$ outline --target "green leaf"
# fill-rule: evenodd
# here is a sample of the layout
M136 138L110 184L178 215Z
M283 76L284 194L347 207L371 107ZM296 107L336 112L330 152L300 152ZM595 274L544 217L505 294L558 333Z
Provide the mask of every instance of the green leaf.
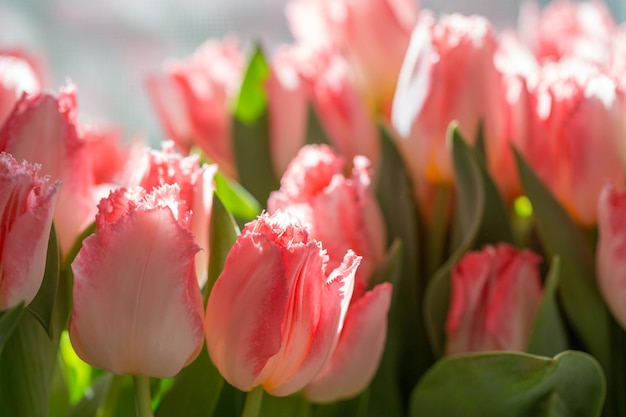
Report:
M5 311L0 314L0 356L6 343L9 339L11 335L17 327L24 311L24 303L21 303L16 306L10 309Z
M108 394L115 390L112 386L112 382L114 378L113 374L106 373L95 380L87 392L79 402L70 408L68 415L68 417L91 417L96 416L99 409L104 402ZM113 410L107 415L112 416ZM108 413L101 412L100 414L106 415ZM122 377L116 376L119 380Z
M319 118L318 114L313 105L309 102L308 108L307 121L306 140L306 144L325 144L330 145L330 141L328 135Z
M554 359L519 353L489 353L466 355L443 359L436 363L419 383L413 393L410 413L411 417L434 416L471 416L492 417L509 416L532 417L600 417L605 396L606 383L601 369L595 359L586 353L569 351L557 355Z
M54 369L56 365L56 340L52 341L36 318L31 314L23 314L19 323L6 343L0 357L0 415L15 417L48 417L48 409L51 383Z
M217 172L214 178L216 189L216 193L228 211L234 216L245 222L252 220L260 213L261 209L259 204L250 193L237 182L226 177L219 172Z
M302 417L312 417L311 406L300 392L298 393L284 397L277 397L264 393L259 414L259 417L291 417L295 416ZM316 414L315 417L319 417Z
M264 85L270 73L270 69L261 47L258 44L254 49L248 63L242 82L238 98L234 110L234 114L237 118L245 123L250 124L257 120L265 111L267 104L267 99Z
M232 216L226 209L217 195L213 195L212 212L210 221L209 244L210 252L209 257L208 276L208 280L203 291L204 295L204 300L206 301L214 284L223 268L226 257L228 253L238 237L240 232Z
M177 417L181 416L192 417L208 417L213 415L217 405L224 382L219 372L211 362L207 353L204 348L199 356L189 365L182 370L175 378L172 387L164 394L160 405L156 413L156 417Z
M468 250L488 243L513 242L513 234L508 216L508 212L496 186L489 174L480 155L468 146L455 126L452 126L452 152L457 188L455 235L458 237L453 252L444 265L439 268L428 285L424 302L424 313L428 335L433 350L437 356L443 355L445 342L445 323L449 309L451 288L450 279L451 270Z
M384 216L389 246L398 238L402 244L401 270L398 279L394 283L393 296L389 314L389 326L388 333L390 362L400 387L405 387L406 391L401 393L403 398L408 398L410 388L419 377L432 363L432 354L425 335L425 331L420 309L425 283L419 272L419 229L417 209L413 197L413 188L402 159L395 146L390 132L381 125L381 161L376 186L377 198Z
M53 309L56 297L59 279L60 267L60 251L54 225L52 225L49 238L47 251L46 264L42 284L36 296L27 308L37 319L41 324L52 340L52 329L51 325Z
M95 233L97 228L95 222L93 222L81 233L68 253L64 256L62 265L61 266L61 270L66 270L71 271L70 267L76 256L81 249L83 240L90 235Z
M567 336L556 299L559 282L560 272L560 260L558 256L553 258L552 264L545 283L543 297L533 325L527 350L529 353L546 356L553 356L562 351L566 350L568 346L568 340Z
M559 290L564 310L569 322L588 350L592 354L599 360L605 370L610 369L609 334L609 314L595 283L595 269L593 252L581 231L578 227L516 150L515 156L520 177L525 193L531 201L540 237L547 255L550 259L558 255L561 260L561 271L559 282Z

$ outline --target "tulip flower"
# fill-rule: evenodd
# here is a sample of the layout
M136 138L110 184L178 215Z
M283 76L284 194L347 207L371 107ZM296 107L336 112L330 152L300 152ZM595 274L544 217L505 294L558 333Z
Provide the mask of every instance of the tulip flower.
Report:
M260 385L269 393L279 396L289 395L303 388L317 375L327 362L338 341L352 294L355 273L361 259L349 250L341 263L335 270L327 272L328 255L319 242L310 238L307 229L299 224L296 219L286 213L278 212L272 215L262 214L256 220L247 224L227 256L223 270L213 287L208 301L205 324L207 347L213 363L228 382L240 390L247 391Z
M486 149L489 164L495 162L496 154L492 151L502 139L501 113L501 76L493 63L497 45L495 31L486 19L476 16L469 17L456 14L445 16L437 24L431 13L422 12L413 33L400 74L392 108L391 121L398 134L397 144L412 178L424 177L429 183L448 185L454 183L450 144L447 135L449 123L457 121L458 129L467 140L473 143L477 133L479 124L483 122Z
M192 145L197 146L230 177L237 177L232 145L230 118L230 103L235 97L239 90L246 64L246 60L237 43L230 38L223 41L210 40L201 45L195 53L185 61L170 61L165 63L163 73L150 76L147 80L148 91L167 135L171 139L175 141L178 147L187 153Z
M389 110L404 55L409 43L411 32L418 18L417 5L414 0L294 0L287 4L286 12L291 31L296 39L300 42L318 47L326 47L331 46L338 49L348 60L359 88L371 107L385 113Z
M487 246L483 250L467 253L452 270L451 284L452 290L450 308L446 322L447 342L446 353L451 354L492 350L504 350L525 351L531 330L542 296L542 290L538 267L540 257L528 250L519 250L507 244L499 244L495 246Z
M615 81L600 68L579 59L569 59L543 66L542 71L528 81L530 96L530 112L527 120L528 134L526 148L523 152L532 167L572 217L580 224L591 226L597 222L597 203L601 188L608 181L612 181L617 185L623 184L626 172L624 165L626 130L624 99L619 93Z
M9 154L0 151L0 311L12 308L22 302L29 304L36 295L43 280L52 219L59 183L49 184L48 178L38 176L39 166L25 162L19 163Z
M214 188L213 177L218 166L212 165L200 164L197 156L184 157L175 151L173 142L164 142L162 151L146 149L140 161L132 166L132 173L128 183L132 186L140 186L148 191L165 184L177 184L180 188L180 197L191 210L191 216L190 231L194 234L195 240L201 249L196 256L196 271L198 282L201 287L206 283L207 277L209 246L209 225L212 206L212 199Z
M0 128L12 110L14 106L23 94L35 95L40 93L41 89L41 80L32 64L20 53L0 51Z
M345 59L332 49L316 50L303 44L286 46L279 49L271 61L271 74L267 82L270 146L273 164L278 175L282 175L291 160L306 142L308 104L312 105L330 141L347 160L352 160L357 154L367 156L376 166L380 155L378 132L375 120L367 108L364 99L357 89Z
M74 279L72 312L69 325L70 340L78 356L90 365L117 374L128 374L136 376L166 378L172 377L195 358L201 350L203 339L203 308L201 295L196 276L194 258L199 249L188 229L191 215L177 185L163 185L148 192L139 187L132 189L119 189L101 201L96 219L97 231L83 241L82 247L72 264Z
M621 326L626 329L626 275L625 271L626 259L624 255L624 244L626 233L626 191L619 189L614 185L610 183L603 187L598 203L598 227L599 237L596 255L597 259L597 274L599 288L611 312Z
M20 99L0 131L0 151L11 153L18 160L22 159L41 165L41 174L60 179L64 183L59 192L54 218L62 254L67 254L77 237L93 220L96 210L94 199L94 179L91 163L86 151L82 130L77 121L75 87L69 86L62 89L57 99L50 95L24 96Z

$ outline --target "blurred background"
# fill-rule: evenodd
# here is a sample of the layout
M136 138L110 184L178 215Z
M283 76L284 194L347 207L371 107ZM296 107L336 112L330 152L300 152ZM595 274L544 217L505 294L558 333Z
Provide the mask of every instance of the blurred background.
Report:
M166 58L185 58L207 38L233 34L244 43L259 39L268 51L291 39L283 12L286 0L5 0L0 0L0 48L25 48L38 58L44 70L48 90L55 92L70 79L78 88L79 116L84 122L115 124L122 128L127 138L136 134L144 135L154 144L163 139L155 114L150 105L143 82L146 73L158 71ZM520 4L520 0L421 0L421 7L444 13L455 11L467 14L479 14L488 17L498 29L515 27ZM616 20L622 23L626 18L626 0L606 0Z

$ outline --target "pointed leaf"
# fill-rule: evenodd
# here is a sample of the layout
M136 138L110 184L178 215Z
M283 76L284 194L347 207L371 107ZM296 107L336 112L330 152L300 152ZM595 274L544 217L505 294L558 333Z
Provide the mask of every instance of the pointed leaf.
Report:
M254 49L247 66L242 82L239 94L234 111L234 114L237 118L245 123L250 124L257 120L265 111L267 104L267 99L264 85L270 73L270 69L261 47L258 44Z
M58 286L60 267L60 251L54 225L54 223L51 228L48 246L45 270L42 284L37 294L33 300L28 306L28 310L34 315L44 328L50 338L52 338L52 330L51 326L52 314Z
M423 378L414 390L411 402L410 416L444 416L448 417L465 416L497 417L502 416L563 417L600 417L605 396L606 384L601 368L594 358L585 353L569 351L558 355L554 359L519 353L488 353L458 356L444 359L436 363Z
M568 345L568 341L567 336L558 306L556 297L560 276L560 260L557 255L553 260L545 284L543 297L534 322L527 350L529 353L546 356L553 356L567 349Z
M330 141L327 133L312 103L309 103L308 108L307 120L306 141L307 144L325 144L330 145Z
M226 177L219 172L217 172L214 178L216 188L216 192L226 209L234 216L245 222L249 221L255 218L261 211L260 205L248 191L235 181Z
M551 258L557 255L561 258L561 273L559 283L559 290L565 313L570 323L587 348L600 362L606 370L610 368L609 351L609 314L596 286L594 260L593 252L581 231L578 227L516 150L515 155L520 177L525 193L531 201L540 237L547 255Z
M16 306L12 308L1 313L0 318L0 355L1 355L5 344L19 324L20 320L25 309L23 303L21 303Z

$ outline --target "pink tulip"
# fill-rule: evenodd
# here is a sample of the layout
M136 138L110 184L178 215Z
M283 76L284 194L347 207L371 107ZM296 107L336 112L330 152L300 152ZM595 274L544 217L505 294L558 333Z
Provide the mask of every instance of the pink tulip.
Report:
M597 202L602 186L609 180L619 185L624 183L625 170L621 155L626 139L626 124L623 98L618 93L616 84L601 68L576 59L569 59L545 65L537 76L529 80L530 102L530 115L527 123L529 135L525 155L532 167L574 219L584 225L594 225L597 219Z
M626 328L626 258L624 248L626 233L626 191L619 189L614 185L610 183L603 187L598 203L598 228L599 236L596 255L597 259L597 274L599 288L611 312L621 326Z
M473 143L480 122L483 122L486 147L490 165L496 157L494 150L502 139L501 92L501 76L493 63L497 45L495 33L490 23L485 18L474 16L468 17L456 14L444 16L438 24L429 12L422 12L418 23L413 33L400 75L393 104L391 120L399 135L398 146L413 178L425 177L428 182L438 184L452 184L454 179L451 159L450 144L447 135L449 124L456 120L460 131L467 140Z
M351 251L347 252L341 265L330 273L326 272L328 258L320 243L310 238L307 230L288 214L279 212L272 215L263 214L256 220L247 224L226 258L224 268L213 288L208 301L205 324L207 347L213 362L228 383L245 392L259 385L271 394L279 396L288 395L302 389L316 376L327 362L338 341L352 294L355 273L361 259Z
M70 340L79 357L91 365L114 373L163 378L172 377L197 356L203 344L203 304L195 273L194 256L199 249L188 230L191 214L180 194L179 186L164 185L148 193L140 187L132 189L119 189L101 201L96 221L98 231L84 240L81 249L72 265L74 275L73 308L69 326Z
M38 178L39 166L24 162L19 163L9 154L0 151L0 311L12 308L22 302L29 304L37 293L42 282L46 263L47 251L54 207L60 183L48 184L48 178Z
M499 244L495 246L488 246L481 250L467 253L453 269L451 280L452 291L450 308L446 324L448 354L493 350L510 350L521 351L525 350L542 295L541 283L538 268L540 257L528 250L519 250L507 244Z
M333 352L330 361L305 389L306 397L315 402L328 402L350 397L356 395L366 387L374 376L383 353L387 327L387 314L391 300L392 286L387 283L378 285L372 291L366 291L369 278L383 259L386 241L382 215L373 194L369 169L369 161L363 157L355 157L351 178L343 175L345 162L326 145L310 145L303 147L289 166L281 181L281 189L271 194L268 203L269 213L281 211L290 213L297 217L310 232L313 238L323 242L328 252L330 268L338 267L342 261L341 255L351 249L363 257L355 278L355 286L350 305L337 347Z
M23 94L35 95L40 93L41 89L41 81L40 77L33 66L22 54L14 52L7 52L0 51L0 128L12 110L14 106Z
M294 0L287 5L286 10L290 28L296 39L301 42L317 46L332 46L339 49L348 59L361 91L372 108L376 107L379 111L386 112L391 102L404 54L408 45L412 30L417 20L417 3L413 0Z
M379 157L379 142L377 126L374 119L367 109L364 100L356 89L345 60L333 50L314 50L304 45L294 45L281 47L275 55L271 63L272 72L267 84L269 100L270 140L273 161L277 174L282 175L291 160L306 141L305 135L308 122L307 117L307 105L312 105L330 141L347 160L351 160L357 155L364 155L377 165Z
M77 123L75 87L69 86L62 89L57 99L50 95L24 96L20 99L0 131L0 150L10 153L17 159L23 159L41 165L41 173L52 178L58 178L64 183L60 190L54 216L55 225L63 254L67 253L80 233L92 222L96 209L93 199L94 181L91 163L87 155L81 126Z
M231 103L239 90L246 63L246 59L235 40L227 39L221 42L214 40L207 41L190 57L184 61L167 61L161 74L151 75L147 80L148 91L167 135L176 142L178 147L187 153L191 146L197 146L229 176L236 177L236 170L232 148L230 113Z
M164 184L177 184L180 188L180 197L191 210L191 217L190 230L194 235L196 243L201 249L196 256L196 271L199 285L202 286L206 283L207 277L209 246L209 227L214 187L213 178L217 168L215 165L200 164L198 156L184 157L175 151L173 142L165 142L162 151L146 149L140 161L131 167L132 175L128 182L132 186L140 186L148 191L159 187Z
M605 3L598 1L591 1L575 2L567 0L557 0L549 4L544 10L540 11L536 3L525 3L522 7L520 15L520 30L522 37L527 43L541 62L556 61L569 57L575 57L601 64L605 64L609 58L611 39L617 29L617 25Z

